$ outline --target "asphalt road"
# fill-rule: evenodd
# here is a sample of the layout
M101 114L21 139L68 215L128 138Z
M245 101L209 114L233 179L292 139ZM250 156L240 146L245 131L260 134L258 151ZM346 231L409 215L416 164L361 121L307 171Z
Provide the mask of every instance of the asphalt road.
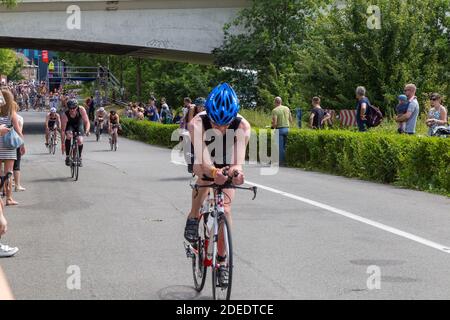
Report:
M171 162L171 150L120 138L118 152L108 152L107 136L97 143L92 136L87 138L79 182L73 182L61 154L49 155L44 147L43 126L44 113L25 113L27 154L22 161L23 184L28 191L14 194L19 206L5 209L10 233L0 241L21 248L14 258L0 260L17 299L211 299L210 274L203 292L198 295L193 287L190 261L186 259L183 246L183 231L190 200L189 176L185 167ZM263 176L258 166L250 166L246 168L246 178L261 187L255 201L248 192L238 193L234 206L233 236L235 253L235 271L232 299L450 299L450 278L448 274L450 259L450 200L446 197L340 177L285 168L275 175ZM79 275L80 283L73 277Z

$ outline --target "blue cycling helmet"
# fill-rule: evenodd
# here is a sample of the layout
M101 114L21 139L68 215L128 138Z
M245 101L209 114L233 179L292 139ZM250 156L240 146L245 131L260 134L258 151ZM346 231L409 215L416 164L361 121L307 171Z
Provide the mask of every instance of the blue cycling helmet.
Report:
M205 105L206 112L209 118L216 124L221 126L230 124L236 117L239 111L240 107L239 102L237 96L235 92L227 83L223 83L214 88L207 98Z

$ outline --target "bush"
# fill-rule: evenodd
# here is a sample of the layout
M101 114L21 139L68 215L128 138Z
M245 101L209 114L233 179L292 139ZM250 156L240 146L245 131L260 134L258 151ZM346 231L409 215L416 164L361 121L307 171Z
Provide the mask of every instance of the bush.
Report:
M320 131L300 129L292 129L289 135L286 158L289 166L321 171L344 176L397 185L416 189L441 193L450 196L450 139L435 138L370 132L363 133L338 130L326 130ZM171 141L171 137L174 130L178 129L178 125L167 125L146 121L139 121L128 119L122 119L123 134L129 138L142 141L147 143L171 148L178 144L178 141ZM270 156L270 130L267 131L268 151ZM257 128L252 134L258 137L261 129ZM258 140L258 150L261 145Z
M288 140L287 161L289 166L318 170L335 174L385 183L391 183L416 189L442 193L450 195L450 140L446 139L413 136L373 133L366 133L335 131L292 130Z
M121 120L123 135L131 139L137 140L151 144L156 145L172 148L179 142L175 141L171 141L172 132L176 130L180 127L177 125L169 125L152 122L146 120L138 121L126 118Z

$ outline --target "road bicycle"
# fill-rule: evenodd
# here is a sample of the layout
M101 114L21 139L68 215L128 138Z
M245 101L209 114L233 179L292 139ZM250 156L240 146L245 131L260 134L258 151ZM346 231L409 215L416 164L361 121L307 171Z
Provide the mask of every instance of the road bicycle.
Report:
M100 139L102 129L103 131L104 124L104 120L103 118L99 118L96 123L95 129L96 139L97 143Z
M111 128L111 135L109 139L109 142L111 151L117 151L117 145L118 135L117 131L119 129L119 125L112 125ZM116 127L117 129L116 131L115 129Z
M70 163L71 177L75 179L75 181L78 181L80 164L81 164L80 156L79 151L77 140L77 137L81 134L78 132L73 132L73 136L71 140L71 146L69 155Z
M223 185L212 184L203 186L195 184L190 187L197 191L202 188L210 188L208 196L200 209L199 228L199 238L193 243L184 242L185 249L187 258L192 260L192 267L195 291L201 292L205 284L208 266L211 268L212 280L212 294L214 300L229 300L231 296L232 283L233 277L233 253L231 229L227 218L225 214L224 205L225 198L224 189L238 189L252 191L254 201L257 193L257 187L242 187L233 185L231 176L227 183ZM225 284L219 281L219 268L228 272L228 278ZM222 244L225 254L224 260L219 261L219 245ZM208 181L213 181L215 180L204 176L203 180ZM226 175L226 170L223 174Z
M51 129L49 133L49 142L48 144L49 154L53 154L54 155L56 151L57 141L57 132L55 129Z

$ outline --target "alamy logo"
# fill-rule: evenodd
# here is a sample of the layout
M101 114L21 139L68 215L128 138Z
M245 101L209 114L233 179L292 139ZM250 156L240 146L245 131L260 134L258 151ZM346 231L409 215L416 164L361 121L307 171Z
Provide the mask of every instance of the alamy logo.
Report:
M368 6L367 13L370 15L367 20L367 27L371 30L377 30L381 29L381 11L379 7L375 5Z
M377 290L381 289L381 271L380 267L373 265L368 267L366 273L370 274L369 278L368 278L366 283L369 290L373 290L377 289Z
M75 5L72 5L67 8L66 13L70 15L69 16L66 21L66 25L69 30L80 30L81 28L81 10L79 6Z
M66 283L67 289L72 290L81 290L81 271L79 266L75 265L71 265L67 268L66 273L70 275L69 276L66 281Z

